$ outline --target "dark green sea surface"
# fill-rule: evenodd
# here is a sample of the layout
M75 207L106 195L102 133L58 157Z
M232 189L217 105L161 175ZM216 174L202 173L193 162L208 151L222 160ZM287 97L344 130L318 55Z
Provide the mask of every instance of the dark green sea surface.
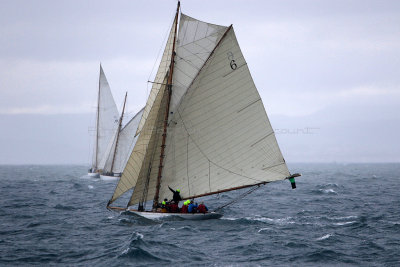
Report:
M125 214L108 211L105 207L117 182L84 177L87 166L0 166L0 266L46 266L50 265L71 266L297 266L400 266L400 164L294 164L289 166L292 172L300 172L304 175L297 179L297 190L292 190L289 181L272 183L262 187L239 202L223 210L224 217L218 220L198 221L152 221ZM246 190L205 197L206 204L213 209L235 198Z

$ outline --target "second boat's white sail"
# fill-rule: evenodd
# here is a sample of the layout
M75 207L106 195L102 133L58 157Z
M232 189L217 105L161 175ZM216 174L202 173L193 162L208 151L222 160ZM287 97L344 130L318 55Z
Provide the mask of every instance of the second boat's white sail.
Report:
M99 87L98 94L98 103L96 123L96 128L95 151L93 157L92 170L100 170L104 168L105 162L107 158L107 153L109 145L113 138L118 127L119 117L118 110L112 95L111 90L103 70L102 66L100 65Z
M117 174L122 172L137 140L138 136L134 137L137 130L139 122L143 113L143 108L124 126L120 132L115 135L112 145L109 150L110 152L106 161L106 163L103 169L103 173L113 173ZM119 134L118 145L119 146L115 147L117 142L117 134ZM114 159L114 164L111 163ZM112 164L113 166L112 170L111 168ZM113 156L115 152L115 157Z

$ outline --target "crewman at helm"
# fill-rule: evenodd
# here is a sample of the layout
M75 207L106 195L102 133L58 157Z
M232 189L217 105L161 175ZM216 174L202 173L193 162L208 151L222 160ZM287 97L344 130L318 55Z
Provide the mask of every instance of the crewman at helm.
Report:
M173 202L178 205L180 200L182 200L182 199L180 195L180 189L173 190L172 188L168 186L168 187L171 191L172 193L173 191Z

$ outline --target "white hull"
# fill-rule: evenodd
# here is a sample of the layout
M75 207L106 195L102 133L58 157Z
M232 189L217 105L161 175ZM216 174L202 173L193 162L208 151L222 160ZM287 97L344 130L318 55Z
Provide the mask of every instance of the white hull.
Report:
M100 175L100 179L107 181L112 181L117 180L121 177L118 176L114 176Z
M97 178L101 177L100 176L99 173L93 173L89 172L87 175L90 177Z
M204 213L172 213L152 212L142 212L134 210L126 210L129 212L134 214L145 218L154 220L155 219L164 219L170 217L178 217L182 219L189 220L200 220L217 219L221 218L223 215L219 213L212 212L203 214Z

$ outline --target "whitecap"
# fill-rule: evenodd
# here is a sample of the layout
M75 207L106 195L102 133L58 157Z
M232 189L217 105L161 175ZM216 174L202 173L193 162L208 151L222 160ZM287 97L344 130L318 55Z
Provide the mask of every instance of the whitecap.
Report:
M247 220L259 221L264 222L270 222L278 224L293 224L296 222L290 221L292 218L293 217L288 217L275 219L266 217L246 217Z
M126 248L122 253L122 255L127 254L129 252L129 248Z
M339 217L335 217L329 218L334 220L338 220L351 219L356 218L359 216L351 215L349 216Z
M237 220L237 218L223 217L222 216L221 220L233 220L231 221Z
M139 239L143 239L144 235L138 232L135 233L138 238Z
M331 234L327 234L323 236L316 239L318 241L324 240L334 235Z
M93 189L95 187L91 185L88 185L89 190L90 189Z
M321 189L318 191L328 194L337 194L337 192L332 189Z
M342 222L334 223L334 225L342 226L343 225L351 224L357 222L355 221L350 221L348 222Z
M263 231L269 230L272 228L262 228L258 230L258 234L259 233Z

